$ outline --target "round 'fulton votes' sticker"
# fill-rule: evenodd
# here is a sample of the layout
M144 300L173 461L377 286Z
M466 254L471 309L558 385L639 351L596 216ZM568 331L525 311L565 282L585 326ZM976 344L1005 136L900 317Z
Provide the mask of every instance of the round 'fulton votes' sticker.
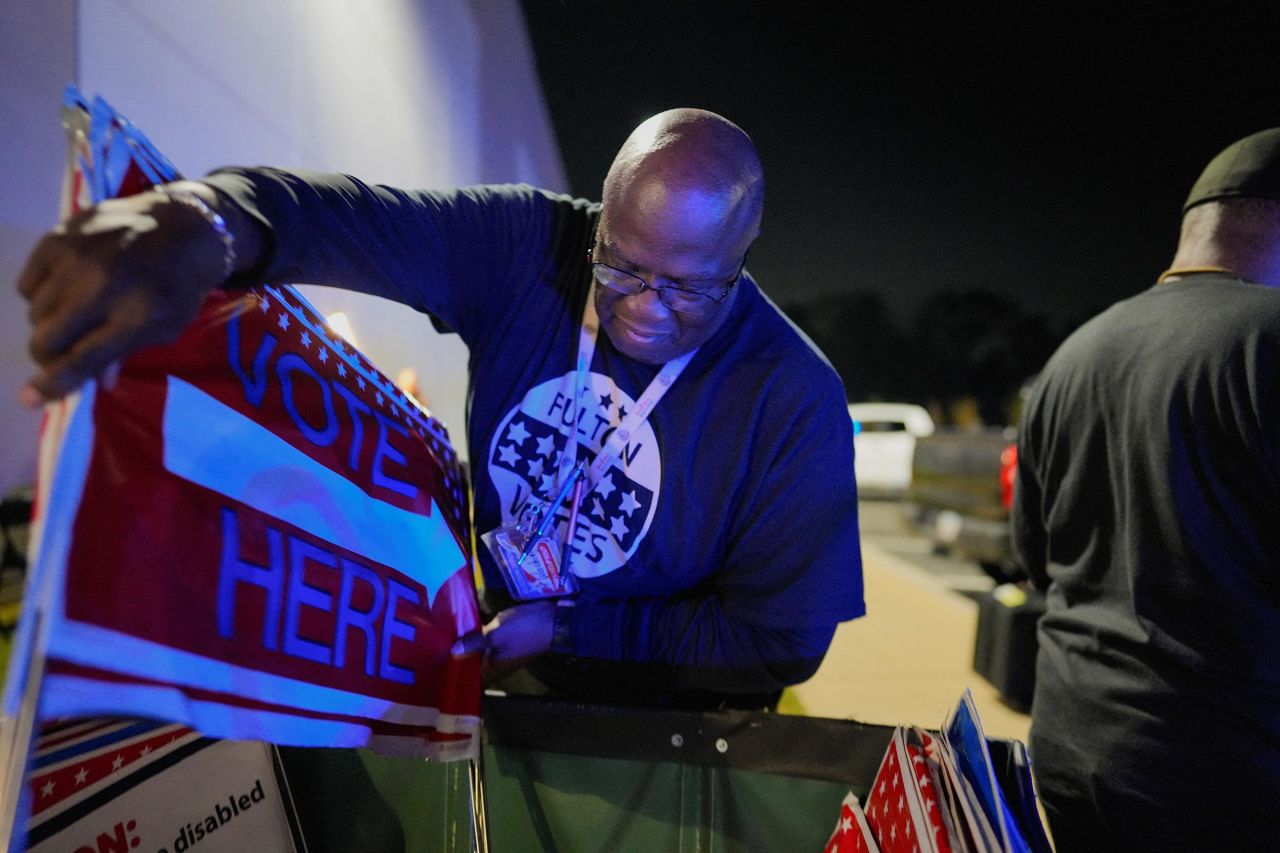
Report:
M503 524L512 524L531 494L548 501L556 494L569 432L573 429L579 442L578 457L593 460L607 439L635 407L635 401L603 374L589 373L586 388L580 389L576 417L573 401L564 393L577 374L550 380L530 389L519 405L505 415L494 434L487 457L488 473L498 492ZM646 419L624 443L622 451L582 500L573 545L572 572L581 577L594 577L610 573L625 564L649 530L659 496L661 477L661 459L654 431ZM556 541L563 541L568 525L568 507L557 509Z

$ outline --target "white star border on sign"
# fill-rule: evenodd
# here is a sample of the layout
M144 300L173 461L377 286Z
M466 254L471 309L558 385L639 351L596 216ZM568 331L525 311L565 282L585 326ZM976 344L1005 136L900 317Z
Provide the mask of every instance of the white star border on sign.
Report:
M313 336L318 345L318 357L322 364L327 362L330 354L335 357L336 373L340 379L352 373L359 391L373 390L372 401L367 393L357 395L380 409L389 409L407 431L424 442L443 473L446 489L460 508L463 504L463 480L457 454L442 423L379 371L353 347L327 325L302 295L287 285L281 287L266 285L259 294L260 306L265 314L273 305L281 308L276 323L282 331L291 327L300 328L300 340L308 351Z

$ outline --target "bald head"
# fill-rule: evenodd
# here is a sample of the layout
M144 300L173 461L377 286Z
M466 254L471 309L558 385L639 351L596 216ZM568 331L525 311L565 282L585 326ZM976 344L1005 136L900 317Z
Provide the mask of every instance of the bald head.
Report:
M606 213L623 207L659 226L669 223L678 233L662 235L666 238L720 243L729 254L743 254L759 232L763 205L763 176L759 157L751 140L739 127L717 114L698 109L680 108L657 114L637 127L622 145L606 177L602 196Z
M712 337L728 318L743 288L738 287L749 247L760 231L763 190L761 164L752 142L740 128L715 113L693 109L675 109L656 115L635 129L622 146L607 174L592 259L642 284L634 291L609 285L594 289L602 329L620 353L644 363L661 364L693 351ZM685 293L679 308L669 304L676 290ZM703 298L700 302L687 301L689 293Z

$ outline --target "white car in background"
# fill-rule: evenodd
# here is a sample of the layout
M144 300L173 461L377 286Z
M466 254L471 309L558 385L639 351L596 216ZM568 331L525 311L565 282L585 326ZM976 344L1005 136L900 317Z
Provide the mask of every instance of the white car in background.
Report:
M855 455L855 473L860 497L901 497L911 482L913 458L916 440L934 433L934 423L927 410L913 403L849 403L848 410L853 423Z

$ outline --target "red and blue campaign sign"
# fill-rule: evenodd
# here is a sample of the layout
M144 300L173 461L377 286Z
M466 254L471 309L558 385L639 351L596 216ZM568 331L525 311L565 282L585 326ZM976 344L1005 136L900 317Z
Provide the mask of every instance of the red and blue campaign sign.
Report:
M124 718L97 718L47 727L34 746L28 783L32 808L25 841L29 853L130 853L135 850L180 853L198 848L202 851L259 851L263 853L287 853L307 849L291 816L290 800L281 788L271 748L259 742L209 739L183 725Z
M208 736L307 746L370 747L389 753L447 759L473 756L479 727L480 661L448 654L455 639L479 627L470 551L465 482L444 428L329 327L295 290L284 286L211 295L194 323L173 344L145 350L125 360L111 388L89 383L74 397L50 407L43 430L34 536L38 542L25 607L33 612L15 652L41 675L38 719L112 714L142 716L183 723ZM69 196L125 194L175 174L137 133L100 101L77 114L88 130L74 137ZM16 662L7 694L7 713L30 680Z

